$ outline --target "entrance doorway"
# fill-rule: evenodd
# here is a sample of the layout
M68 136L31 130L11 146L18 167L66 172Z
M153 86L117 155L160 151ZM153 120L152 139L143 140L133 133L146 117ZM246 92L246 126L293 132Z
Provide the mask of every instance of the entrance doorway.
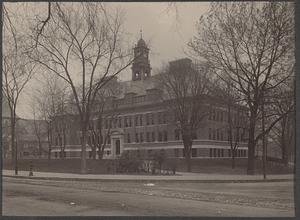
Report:
M120 141L118 138L115 143L115 151L116 155L120 155Z

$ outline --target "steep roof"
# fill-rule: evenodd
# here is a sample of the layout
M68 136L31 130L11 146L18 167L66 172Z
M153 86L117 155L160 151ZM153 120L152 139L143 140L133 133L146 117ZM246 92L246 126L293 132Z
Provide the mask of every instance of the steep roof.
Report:
M122 91L119 97L117 98L123 98L126 93L134 93L139 96L140 95L144 95L146 94L146 90L154 89L158 89L159 87L157 79L157 75L156 75L145 78L144 80L128 81L126 81L120 82L121 89Z

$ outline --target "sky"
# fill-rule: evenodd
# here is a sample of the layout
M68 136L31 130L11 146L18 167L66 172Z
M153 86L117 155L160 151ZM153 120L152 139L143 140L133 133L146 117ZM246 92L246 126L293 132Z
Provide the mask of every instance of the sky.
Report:
M209 2L177 2L175 7L166 2L142 2L138 3L134 2L122 3L106 3L113 7L120 7L125 13L124 28L132 42L137 42L140 37L142 30L142 37L148 45L150 49L150 53L149 58L153 73L163 65L173 60L185 57L184 51L188 42L196 33L196 23L200 17L202 15L209 9ZM20 100L17 112L18 116L24 118L32 118L30 107L31 103L30 98L38 82L33 80L25 89L26 89ZM27 16L31 17L38 13L47 11L47 3L27 3L25 13L23 7L15 3L11 3L6 6L15 14ZM121 80L130 80L131 76L131 69L129 68L119 75Z

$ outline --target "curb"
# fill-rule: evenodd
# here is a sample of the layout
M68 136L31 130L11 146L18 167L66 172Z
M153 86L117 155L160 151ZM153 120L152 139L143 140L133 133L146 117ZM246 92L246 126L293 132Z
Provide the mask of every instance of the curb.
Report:
M126 182L150 182L148 181L155 182L187 182L208 183L250 183L269 182L282 182L295 181L295 179L269 179L263 180L265 179L249 180L204 180L190 179L192 180L184 179L148 179L150 180L144 179L112 179L104 178L100 179L76 178L53 177L37 177L33 176L33 177L22 176L2 175L2 177L6 177L18 179L42 180L46 180L67 181L81 181L86 182L84 181L93 182L104 182L102 181L108 182L112 182L116 181L121 182L119 181Z

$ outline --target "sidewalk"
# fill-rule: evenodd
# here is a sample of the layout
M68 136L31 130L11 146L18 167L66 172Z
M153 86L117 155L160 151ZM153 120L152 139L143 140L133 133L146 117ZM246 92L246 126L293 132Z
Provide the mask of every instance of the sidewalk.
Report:
M171 181L188 181L211 182L252 182L269 181L273 182L282 181L294 181L294 174L271 175L267 175L267 179L263 180L263 175L232 175L212 174L190 173L179 172L175 175L165 175L161 176L155 175L141 175L107 174L75 174L67 173L33 172L34 177L29 177L29 171L19 171L16 177L13 170L2 170L2 177L28 178L33 179L42 179L65 180L78 180L103 181L107 180L116 181Z

